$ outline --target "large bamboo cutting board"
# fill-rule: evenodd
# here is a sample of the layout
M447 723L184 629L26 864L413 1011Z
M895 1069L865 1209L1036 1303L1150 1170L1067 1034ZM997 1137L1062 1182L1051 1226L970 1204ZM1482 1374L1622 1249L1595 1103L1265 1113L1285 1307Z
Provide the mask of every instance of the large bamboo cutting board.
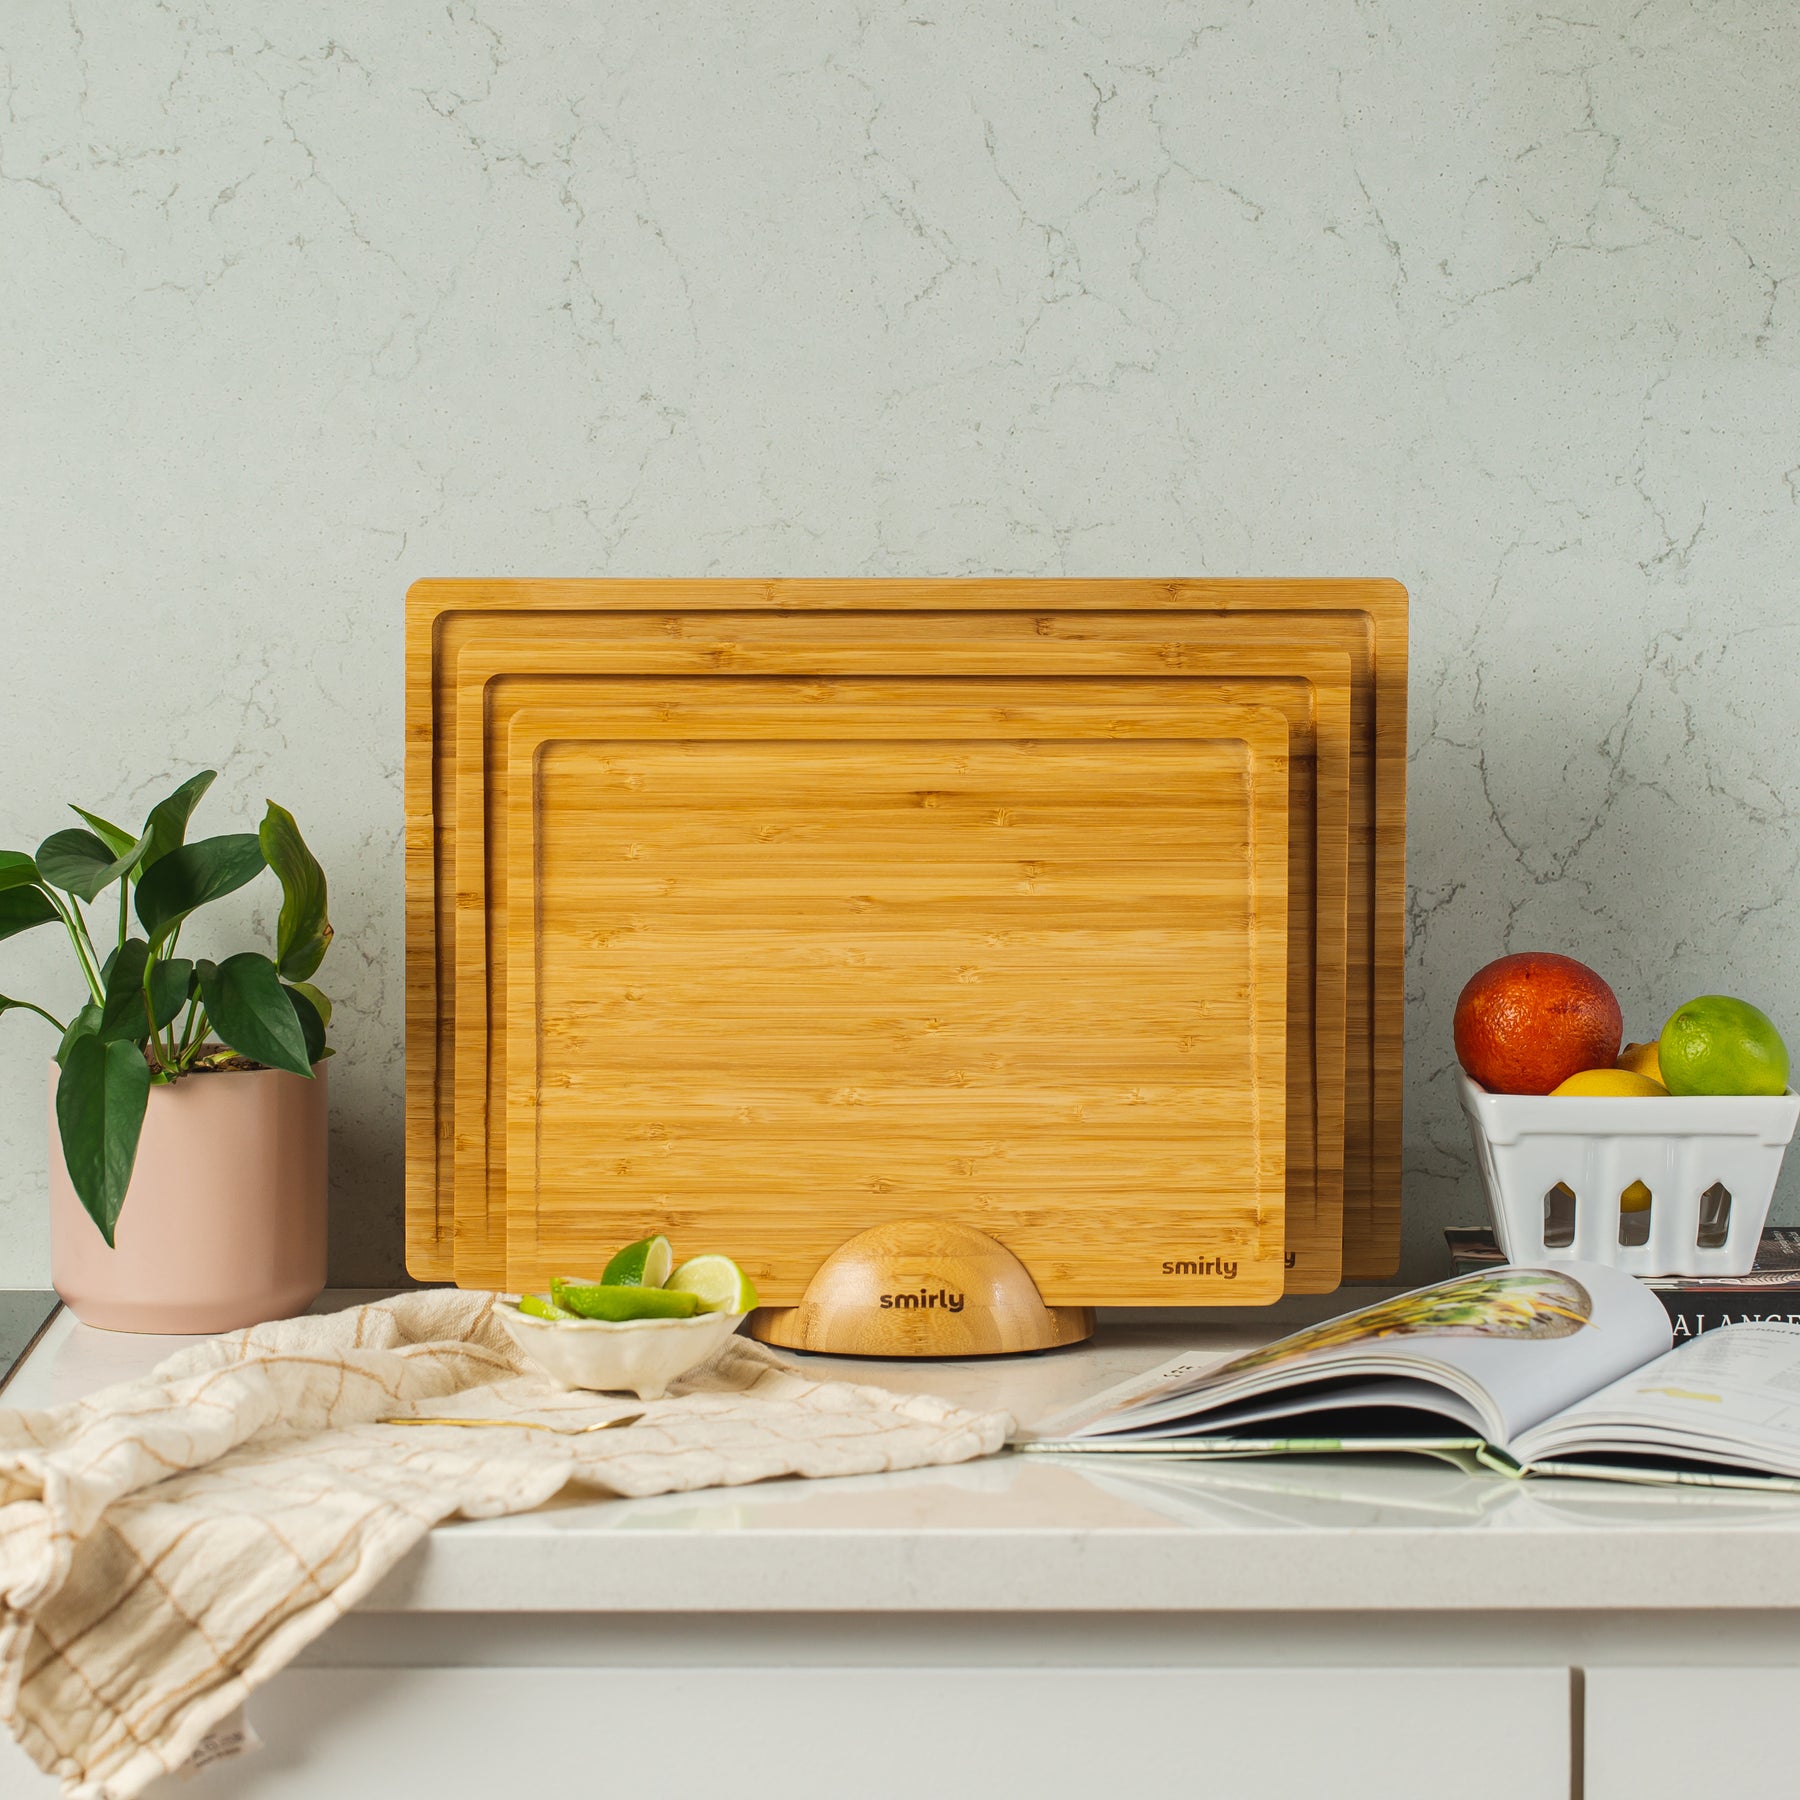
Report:
M1113 729L1125 729L1139 706L1182 704L1190 728L1206 728L1211 706L1250 703L1272 704L1287 717L1290 733L1286 1291L1328 1291L1338 1285L1342 1238L1345 889L1349 758L1349 678L1344 652L1288 648L1277 654L1290 675L1256 676L1255 667L1278 659L1273 653L1228 645L1208 655L1206 666L1222 673L1171 680L1159 671L1101 689ZM504 888L487 884L486 870L505 865L505 819L496 799L505 789L510 722L521 709L557 707L567 735L578 736L595 718L606 721L622 686L601 672L635 660L615 642L545 642L543 634L509 636L502 630L463 644L458 660L454 797L457 965L472 975L457 985L456 1079L456 1273L466 1285L497 1285L505 1278L505 1000L507 977ZM863 668L916 671L918 648L903 641L862 643ZM666 691L642 676L626 678L625 691ZM1068 705L1086 684L1068 680L1061 689ZM806 646L794 637L782 647L804 661ZM1144 669L1160 671L1160 659L1142 646ZM1116 720L1119 694L1132 712ZM552 668L556 676L516 673Z
M769 1304L794 1304L824 1258L869 1224L920 1217L978 1226L1020 1257L1048 1303L1199 1304L1273 1299L1282 1289L1288 729L1273 708L1221 708L1205 736L1179 705L1147 706L1098 682L750 678L663 683L635 698L630 684L572 740L556 711L514 717L507 775L508 1275L519 1286L600 1264L619 1242L651 1230L737 1255Z
M1352 676L1351 857L1349 907L1345 1273L1387 1273L1397 1257L1404 862L1406 594L1391 581L526 581L420 581L408 595L406 812L408 920L407 1239L409 1268L424 1279L446 1279L453 1269L451 1166L456 1132L449 1080L455 1021L452 1009L453 832L445 811L452 759L446 736L458 644L493 623L608 628L639 638L664 626L662 669L781 667L755 644L740 644L747 619L772 627L816 615L845 634L909 621L927 642L948 618L971 612L1002 616L1042 643L1081 643L1108 612L1130 620L1175 672L1207 654L1209 625L1222 624L1244 645L1330 644L1350 654ZM820 671L855 667L854 646ZM705 630L682 624L685 615L705 615ZM1104 668L1104 646L1095 645L1093 668Z

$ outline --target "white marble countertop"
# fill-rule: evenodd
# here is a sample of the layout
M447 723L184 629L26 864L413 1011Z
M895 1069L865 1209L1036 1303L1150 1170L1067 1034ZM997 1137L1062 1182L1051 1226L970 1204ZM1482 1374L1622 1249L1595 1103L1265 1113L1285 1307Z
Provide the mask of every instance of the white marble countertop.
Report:
M1657 1490L1588 1482L1509 1482L1419 1460L1312 1460L1126 1470L1050 1458L1004 1456L948 1468L816 1482L795 1480L636 1501L567 1496L531 1515L443 1524L363 1603L366 1612L476 1612L1247 1612L1778 1609L1800 1607L1800 1497ZM1227 1352L1345 1307L1349 1294L1236 1314L1146 1322L1142 1314L1107 1316L1092 1343L1035 1357L921 1364L803 1358L809 1370L995 1406L1029 1422L1186 1349ZM11 1406L54 1405L139 1374L189 1340L123 1336L84 1329L62 1313L4 1391Z

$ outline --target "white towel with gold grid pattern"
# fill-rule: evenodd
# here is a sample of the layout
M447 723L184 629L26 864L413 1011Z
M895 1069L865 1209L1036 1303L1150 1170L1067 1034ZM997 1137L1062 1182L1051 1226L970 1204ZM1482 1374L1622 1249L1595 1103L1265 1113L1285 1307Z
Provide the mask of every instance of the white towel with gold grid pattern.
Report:
M735 1337L661 1402L563 1392L528 1371L485 1294L431 1289L345 1312L257 1327L177 1353L150 1376L53 1410L0 1412L0 1711L28 1752L75 1796L129 1800L158 1775L180 1766L212 1726L360 1599L438 1520L524 1512L573 1482L600 1494L640 1496L794 1476L862 1474L957 1462L998 1450L1010 1424L1004 1414L971 1414L941 1400L807 1378L756 1344ZM640 1424L582 1436L529 1431L405 1428L376 1421L415 1412L587 1422L642 1410Z

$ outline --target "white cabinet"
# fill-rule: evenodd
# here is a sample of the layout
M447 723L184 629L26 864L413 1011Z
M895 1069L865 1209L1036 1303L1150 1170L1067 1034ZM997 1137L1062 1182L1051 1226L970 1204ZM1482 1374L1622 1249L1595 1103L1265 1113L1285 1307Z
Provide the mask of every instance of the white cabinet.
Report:
M1458 1800L1560 1800L1569 1791L1570 1681L1565 1668L1188 1669L796 1666L769 1668L292 1668L254 1698L248 1712L266 1748L170 1788L168 1800L393 1800L398 1796L585 1791L670 1800L711 1792L747 1800L990 1800L1027 1793L1035 1800L1113 1800L1133 1793L1229 1800L1402 1800L1453 1785ZM1506 1757L1471 1755L1471 1741L1498 1720L1506 1721ZM0 1781L0 1792L32 1800L55 1785L33 1776L29 1788Z
M1800 1694L1800 1668L1791 1667L1617 1668L1590 1671L1585 1679L1585 1800L1693 1800L1720 1794L1787 1796L1800 1792L1800 1765L1789 1724Z

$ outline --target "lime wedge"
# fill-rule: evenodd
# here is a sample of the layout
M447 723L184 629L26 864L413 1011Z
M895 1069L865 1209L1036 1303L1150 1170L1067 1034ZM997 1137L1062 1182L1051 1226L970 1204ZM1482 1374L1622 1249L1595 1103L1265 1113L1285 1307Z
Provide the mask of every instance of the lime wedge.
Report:
M706 1254L691 1259L681 1265L666 1281L665 1292L689 1292L697 1297L700 1312L746 1313L758 1307L758 1296L754 1285L732 1260L720 1254Z
M523 1294L519 1299L518 1310L527 1315L548 1320L568 1320L578 1316L562 1307L549 1297L535 1294Z
M694 1316L700 1310L697 1298L691 1293L668 1291L662 1288L563 1282L555 1288L557 1303L581 1318L614 1322L654 1318L686 1318Z
M601 1281L610 1286L660 1288L667 1282L673 1263L672 1250L668 1239L661 1234L635 1242L619 1251L606 1266Z

